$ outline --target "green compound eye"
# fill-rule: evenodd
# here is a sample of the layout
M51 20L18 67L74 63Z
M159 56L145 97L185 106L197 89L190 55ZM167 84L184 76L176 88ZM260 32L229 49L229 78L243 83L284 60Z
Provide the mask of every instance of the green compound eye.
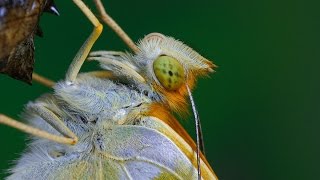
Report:
M185 77L184 72L184 70L181 64L175 59L171 57L167 56L160 56L154 61L153 66L154 71L155 75L161 84L164 88L171 91L180 88L181 86L184 82Z

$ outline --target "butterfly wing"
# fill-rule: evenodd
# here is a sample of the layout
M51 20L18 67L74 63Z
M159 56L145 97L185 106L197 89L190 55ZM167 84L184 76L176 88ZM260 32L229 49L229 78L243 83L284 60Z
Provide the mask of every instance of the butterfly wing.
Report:
M197 179L197 170L193 163L183 151L188 150L193 152L191 148L187 143L183 142L182 138L177 137L174 141L181 141L176 143L156 129L166 130L170 133L174 132L170 127L153 118L147 118L143 120L141 125L122 125L104 128L100 143L95 145L95 152L91 156L76 162L67 164L57 169L51 175L54 179L67 178L85 179L89 178L98 179ZM203 179L217 179L211 170L202 161ZM177 144L181 145L185 144L184 150L181 150Z
M195 169L197 166L197 159L195 149L195 144L191 138L178 122L174 119L171 119L171 122L167 122L164 120L154 117L148 117L141 121L142 123L143 121L143 126L154 129L165 136L168 139L177 146L178 149L187 157L189 161L189 165L187 166L193 166ZM217 177L204 156L201 153L201 162L200 160L201 166L201 170L203 179L218 179ZM193 172L197 174L197 171ZM172 129L174 128L175 130Z
M28 179L36 177L39 179L137 179L141 180L146 179L197 179L197 170L195 165L196 157L191 147L176 133L167 125L158 119L151 117L143 118L137 125L125 125L103 126L96 132L94 136L88 136L90 144L81 144L86 147L87 152L79 152L72 150L72 153L63 154L62 156L55 159L48 155L54 145L53 144L43 145L39 148L33 147L32 152L28 153L20 160L22 166L15 167L14 172L8 179ZM201 160L202 179L217 179L212 170ZM171 134L169 138L166 134Z

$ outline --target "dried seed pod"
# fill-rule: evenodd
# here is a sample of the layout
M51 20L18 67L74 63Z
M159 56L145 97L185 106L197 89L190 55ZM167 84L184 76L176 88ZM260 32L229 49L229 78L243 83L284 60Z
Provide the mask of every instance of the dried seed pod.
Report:
M31 84L34 61L34 34L42 36L43 34L39 26L39 21L40 17L43 12L49 12L59 16L59 14L56 7L52 0L5 0L0 2L0 73L6 74L14 78L25 82Z

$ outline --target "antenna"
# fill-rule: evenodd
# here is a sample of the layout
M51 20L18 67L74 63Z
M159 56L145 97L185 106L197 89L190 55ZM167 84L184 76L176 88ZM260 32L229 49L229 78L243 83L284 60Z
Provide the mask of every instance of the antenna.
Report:
M204 145L202 132L200 119L196 109L196 107L189 87L186 83L186 86L188 93L192 108L194 116L195 123L196 135L196 148L197 160L198 178L199 180L201 179L201 175L200 160L200 148L204 151Z

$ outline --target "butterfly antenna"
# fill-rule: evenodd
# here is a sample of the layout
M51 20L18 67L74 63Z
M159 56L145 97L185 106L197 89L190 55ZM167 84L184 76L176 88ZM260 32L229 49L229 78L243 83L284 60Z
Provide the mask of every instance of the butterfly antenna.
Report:
M195 120L196 121L198 122L199 134L199 139L200 149L204 156L205 154L205 148L203 135L202 130L201 121L200 123L200 118L196 109L197 109L194 102L190 89L188 89L189 91L189 95L192 106L193 112L194 112Z
M204 156L206 155L205 152L204 140L203 136L202 129L200 121L200 118L198 114L198 118L199 122L198 120L199 124L198 122L199 127L198 125L199 129L199 139L200 141L199 140L200 148L200 149ZM197 108L195 107L194 107L195 109Z
M189 86L186 84L187 89L189 96L192 107L193 112L195 121L196 137L196 148L197 160L198 178L199 180L201 179L201 175L200 160L200 147L204 148L203 143L203 142L200 119L198 114L196 108L191 92ZM200 145L201 143L202 145L202 146Z

